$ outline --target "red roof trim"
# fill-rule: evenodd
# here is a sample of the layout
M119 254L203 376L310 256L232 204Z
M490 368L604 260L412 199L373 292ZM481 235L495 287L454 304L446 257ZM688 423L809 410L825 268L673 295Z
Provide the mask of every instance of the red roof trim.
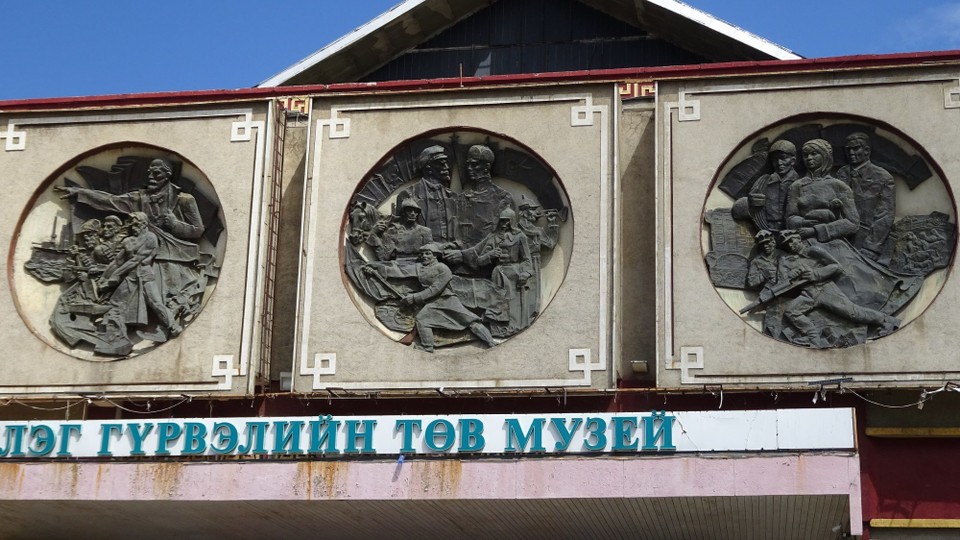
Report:
M480 77L393 81L372 83L350 83L227 90L212 90L33 99L0 101L0 111L6 112L69 109L170 105L210 102L252 101L280 96L364 92L436 90L527 84L594 82L612 82L636 79L661 80L697 77L717 77L721 76L886 68L928 64L945 64L960 63L960 50L931 52L849 56L812 59L734 62L641 68L632 68Z

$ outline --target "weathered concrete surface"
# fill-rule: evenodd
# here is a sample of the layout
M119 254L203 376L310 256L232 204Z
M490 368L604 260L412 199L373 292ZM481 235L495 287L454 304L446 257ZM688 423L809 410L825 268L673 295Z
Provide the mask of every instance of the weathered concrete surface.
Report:
M960 189L960 157L955 149L960 138L959 109L945 107L945 92L956 86L956 72L933 67L876 72L866 76L858 73L820 74L665 83L660 84L659 111L668 111L666 103L675 103L669 117L665 114L658 119L659 186L663 199L658 221L658 380L661 387L681 387L680 347L702 347L704 367L689 370L688 384L743 384L779 387L841 375L852 376L858 384L879 382L917 386L923 381L948 380L957 368L956 329L960 322L956 307L960 298L960 283L949 277L952 267L928 278L924 289L903 316L909 322L893 334L864 345L828 350L813 350L774 340L749 325L723 300L724 290L713 288L703 259L708 245L702 213L715 202L708 199L714 182L726 172L720 168L746 156L729 156L738 147L749 153L749 143L781 132L792 126L807 123L857 122L876 127L928 152L936 175L910 194L910 204L898 205L898 213L922 214L945 209L956 223L954 204L949 195ZM689 112L696 101L700 117L681 121L676 106L683 91ZM843 156L834 156L835 164L844 164ZM910 311L926 308L922 315Z

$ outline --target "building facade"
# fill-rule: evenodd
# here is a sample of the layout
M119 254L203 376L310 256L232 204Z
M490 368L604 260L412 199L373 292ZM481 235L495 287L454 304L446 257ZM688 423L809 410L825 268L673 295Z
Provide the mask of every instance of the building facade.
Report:
M960 291L954 279L960 99L959 52L809 60L673 0L449 2L410 0L251 90L0 102L0 181L6 189L0 239L8 255L0 301L0 343L8 349L0 391L0 511L8 537L256 538L292 534L339 538L949 538L960 526L956 445L958 404L953 331Z

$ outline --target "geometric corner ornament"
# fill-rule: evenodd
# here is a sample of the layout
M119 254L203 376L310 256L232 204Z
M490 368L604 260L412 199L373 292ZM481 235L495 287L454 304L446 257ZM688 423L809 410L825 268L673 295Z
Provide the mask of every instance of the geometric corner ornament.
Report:
M552 300L566 275L573 241L573 222L568 196L554 170L529 148L504 136L466 128L415 137L396 146L363 178L350 201L341 243L347 289L369 323L392 340L428 353L440 348L491 348L530 327Z
M947 269L956 249L956 209L944 178L939 178L934 161L906 137L864 120L824 117L821 122L786 123L768 128L758 138L743 142L721 166L705 203L703 229L711 244L704 258L708 275L724 302L748 325L777 341L817 349L847 348L885 337L922 314L947 279Z
M704 369L705 365L704 360L704 347L681 347L680 352L680 357L681 383L688 383L693 382L693 376L690 375L689 370L694 369Z
M261 130L264 128L264 121L253 121L253 113L244 113L244 120L231 123L231 142L248 142L252 140L254 128Z
M321 119L317 121L318 133L322 133L322 127L329 127L328 137L331 139L345 139L350 137L351 129L351 120L348 118L340 118L338 109L331 109L330 114L330 118L326 119Z
M5 132L0 132L0 138L5 139L4 151L20 151L25 150L26 133L23 131L15 131L15 126L12 122L7 124L7 128Z
M669 112L672 109L678 109L678 122L684 122L697 121L701 120L701 102L698 100L687 99L687 92L679 92L678 102L664 102L665 112Z
M14 291L20 316L49 345L76 358L93 361L114 360L140 355L180 336L197 317L215 288L226 245L225 219L215 189L201 171L178 154L147 145L127 144L87 154L66 163L39 188L17 233L14 260Z
M590 386L592 383L592 372L606 371L606 363L604 359L593 360L591 348L568 349L568 368L570 372L583 374L581 379L573 379L569 382ZM299 375L312 377L311 390L318 390L324 387L321 378L325 376L332 376L336 374L337 366L337 353L317 353L312 358L300 364ZM525 380L503 381L508 386L514 384L521 386L525 386ZM548 386L564 384L560 381L551 381Z
M960 85L953 87L944 88L944 108L947 109L960 108Z
M595 125L594 114L600 114L602 118L607 111L607 106L594 106L592 96L586 96L584 105L578 105L571 107L571 127L584 127Z
M216 378L224 378L218 385L217 390L228 390L232 389L233 377L242 376L241 370L235 367L235 359L234 355L215 355L213 358L213 364L211 372L211 377Z
M600 358L595 361L592 360L592 356L591 349L587 348L583 349L569 349L568 356L569 371L574 372L582 372L584 375L583 379L588 383L592 383L592 372L597 371L606 371L606 362L604 358Z
M303 376L312 376L312 389L316 390L322 387L320 379L323 376L331 376L336 374L336 365L337 357L336 353L319 353L314 355L311 363L309 359L300 365L299 374Z

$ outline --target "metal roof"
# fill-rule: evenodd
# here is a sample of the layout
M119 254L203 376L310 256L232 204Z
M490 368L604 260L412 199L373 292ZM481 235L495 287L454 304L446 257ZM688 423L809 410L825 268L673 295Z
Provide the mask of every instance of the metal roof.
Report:
M794 73L836 72L906 68L913 66L952 65L960 64L960 50L933 52L851 56L783 61L748 61L646 68L630 68L539 74L492 76L380 82L325 84L221 90L190 91L6 100L0 100L0 114L30 111L91 110L107 108L186 105L205 103L225 103L293 96L360 94L492 88L506 86L620 82L638 79L649 80L704 79L735 76L759 76Z
M499 0L462 0L454 3L443 0L406 0L365 24L259 84L258 87L355 81L457 22ZM802 58L789 50L677 0L579 0L584 4L652 33L678 46L719 61L750 60L794 60Z

